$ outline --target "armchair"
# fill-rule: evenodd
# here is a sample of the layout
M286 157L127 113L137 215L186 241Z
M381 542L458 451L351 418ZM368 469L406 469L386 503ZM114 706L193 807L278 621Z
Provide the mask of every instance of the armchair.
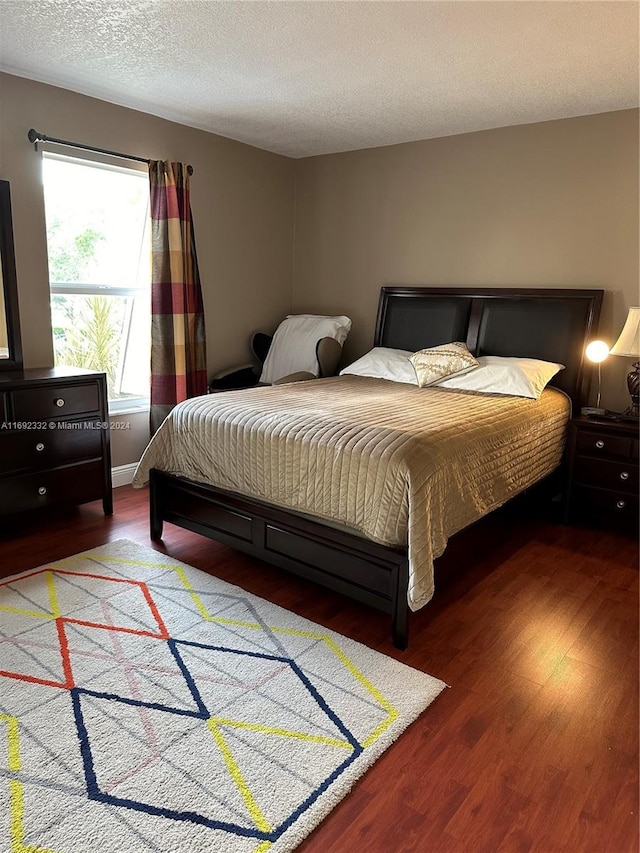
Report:
M343 345L352 324L348 317L326 317L311 315L288 316L280 325L273 336L258 332L252 336L250 345L254 361L220 371L211 378L209 388L210 393L248 388L261 385L278 384L307 380L335 375L339 363Z

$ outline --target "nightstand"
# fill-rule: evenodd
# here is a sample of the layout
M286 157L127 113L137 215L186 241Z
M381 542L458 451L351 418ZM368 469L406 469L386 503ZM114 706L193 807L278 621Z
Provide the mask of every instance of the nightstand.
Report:
M565 523L578 522L624 530L637 534L639 505L638 492L638 424L579 416L570 421L567 452L568 468L567 490L565 497Z

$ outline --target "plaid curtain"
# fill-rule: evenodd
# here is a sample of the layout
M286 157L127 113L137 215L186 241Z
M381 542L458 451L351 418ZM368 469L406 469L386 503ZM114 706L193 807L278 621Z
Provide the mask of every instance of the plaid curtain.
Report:
M152 280L151 391L150 426L152 435L178 401L207 393L206 353L203 305L190 205L189 178L186 164L150 160L149 168L152 238Z

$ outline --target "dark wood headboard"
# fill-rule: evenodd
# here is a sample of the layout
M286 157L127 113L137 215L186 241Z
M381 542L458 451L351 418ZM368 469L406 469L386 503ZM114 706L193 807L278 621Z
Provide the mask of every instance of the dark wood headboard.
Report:
M381 290L376 326L374 345L414 351L455 341L464 341L475 356L487 355L527 357L562 363L566 366L551 383L569 395L574 405L574 412L587 403L591 374L584 367L584 348L596 333L604 290L595 289L461 288L384 286Z

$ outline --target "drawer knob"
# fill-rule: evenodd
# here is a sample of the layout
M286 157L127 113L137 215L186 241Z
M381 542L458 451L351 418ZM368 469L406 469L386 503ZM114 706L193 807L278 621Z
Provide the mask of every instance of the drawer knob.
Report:
M55 405L60 408L62 408L65 404L65 400L62 398L57 398L55 401Z
M595 442L595 447L599 449L600 449L604 448L605 444L606 443L602 440L600 439Z
M38 489L38 493L41 497L42 496L46 495L47 491L47 488L44 486L40 486Z
M45 447L44 443L40 442L38 442L35 447L36 451L38 452L42 452L45 448Z
M616 508L620 510L624 509L626 505L626 502L623 500L618 500L616 504Z
M620 479L625 481L629 479L629 473L626 471L624 471L620 473Z

